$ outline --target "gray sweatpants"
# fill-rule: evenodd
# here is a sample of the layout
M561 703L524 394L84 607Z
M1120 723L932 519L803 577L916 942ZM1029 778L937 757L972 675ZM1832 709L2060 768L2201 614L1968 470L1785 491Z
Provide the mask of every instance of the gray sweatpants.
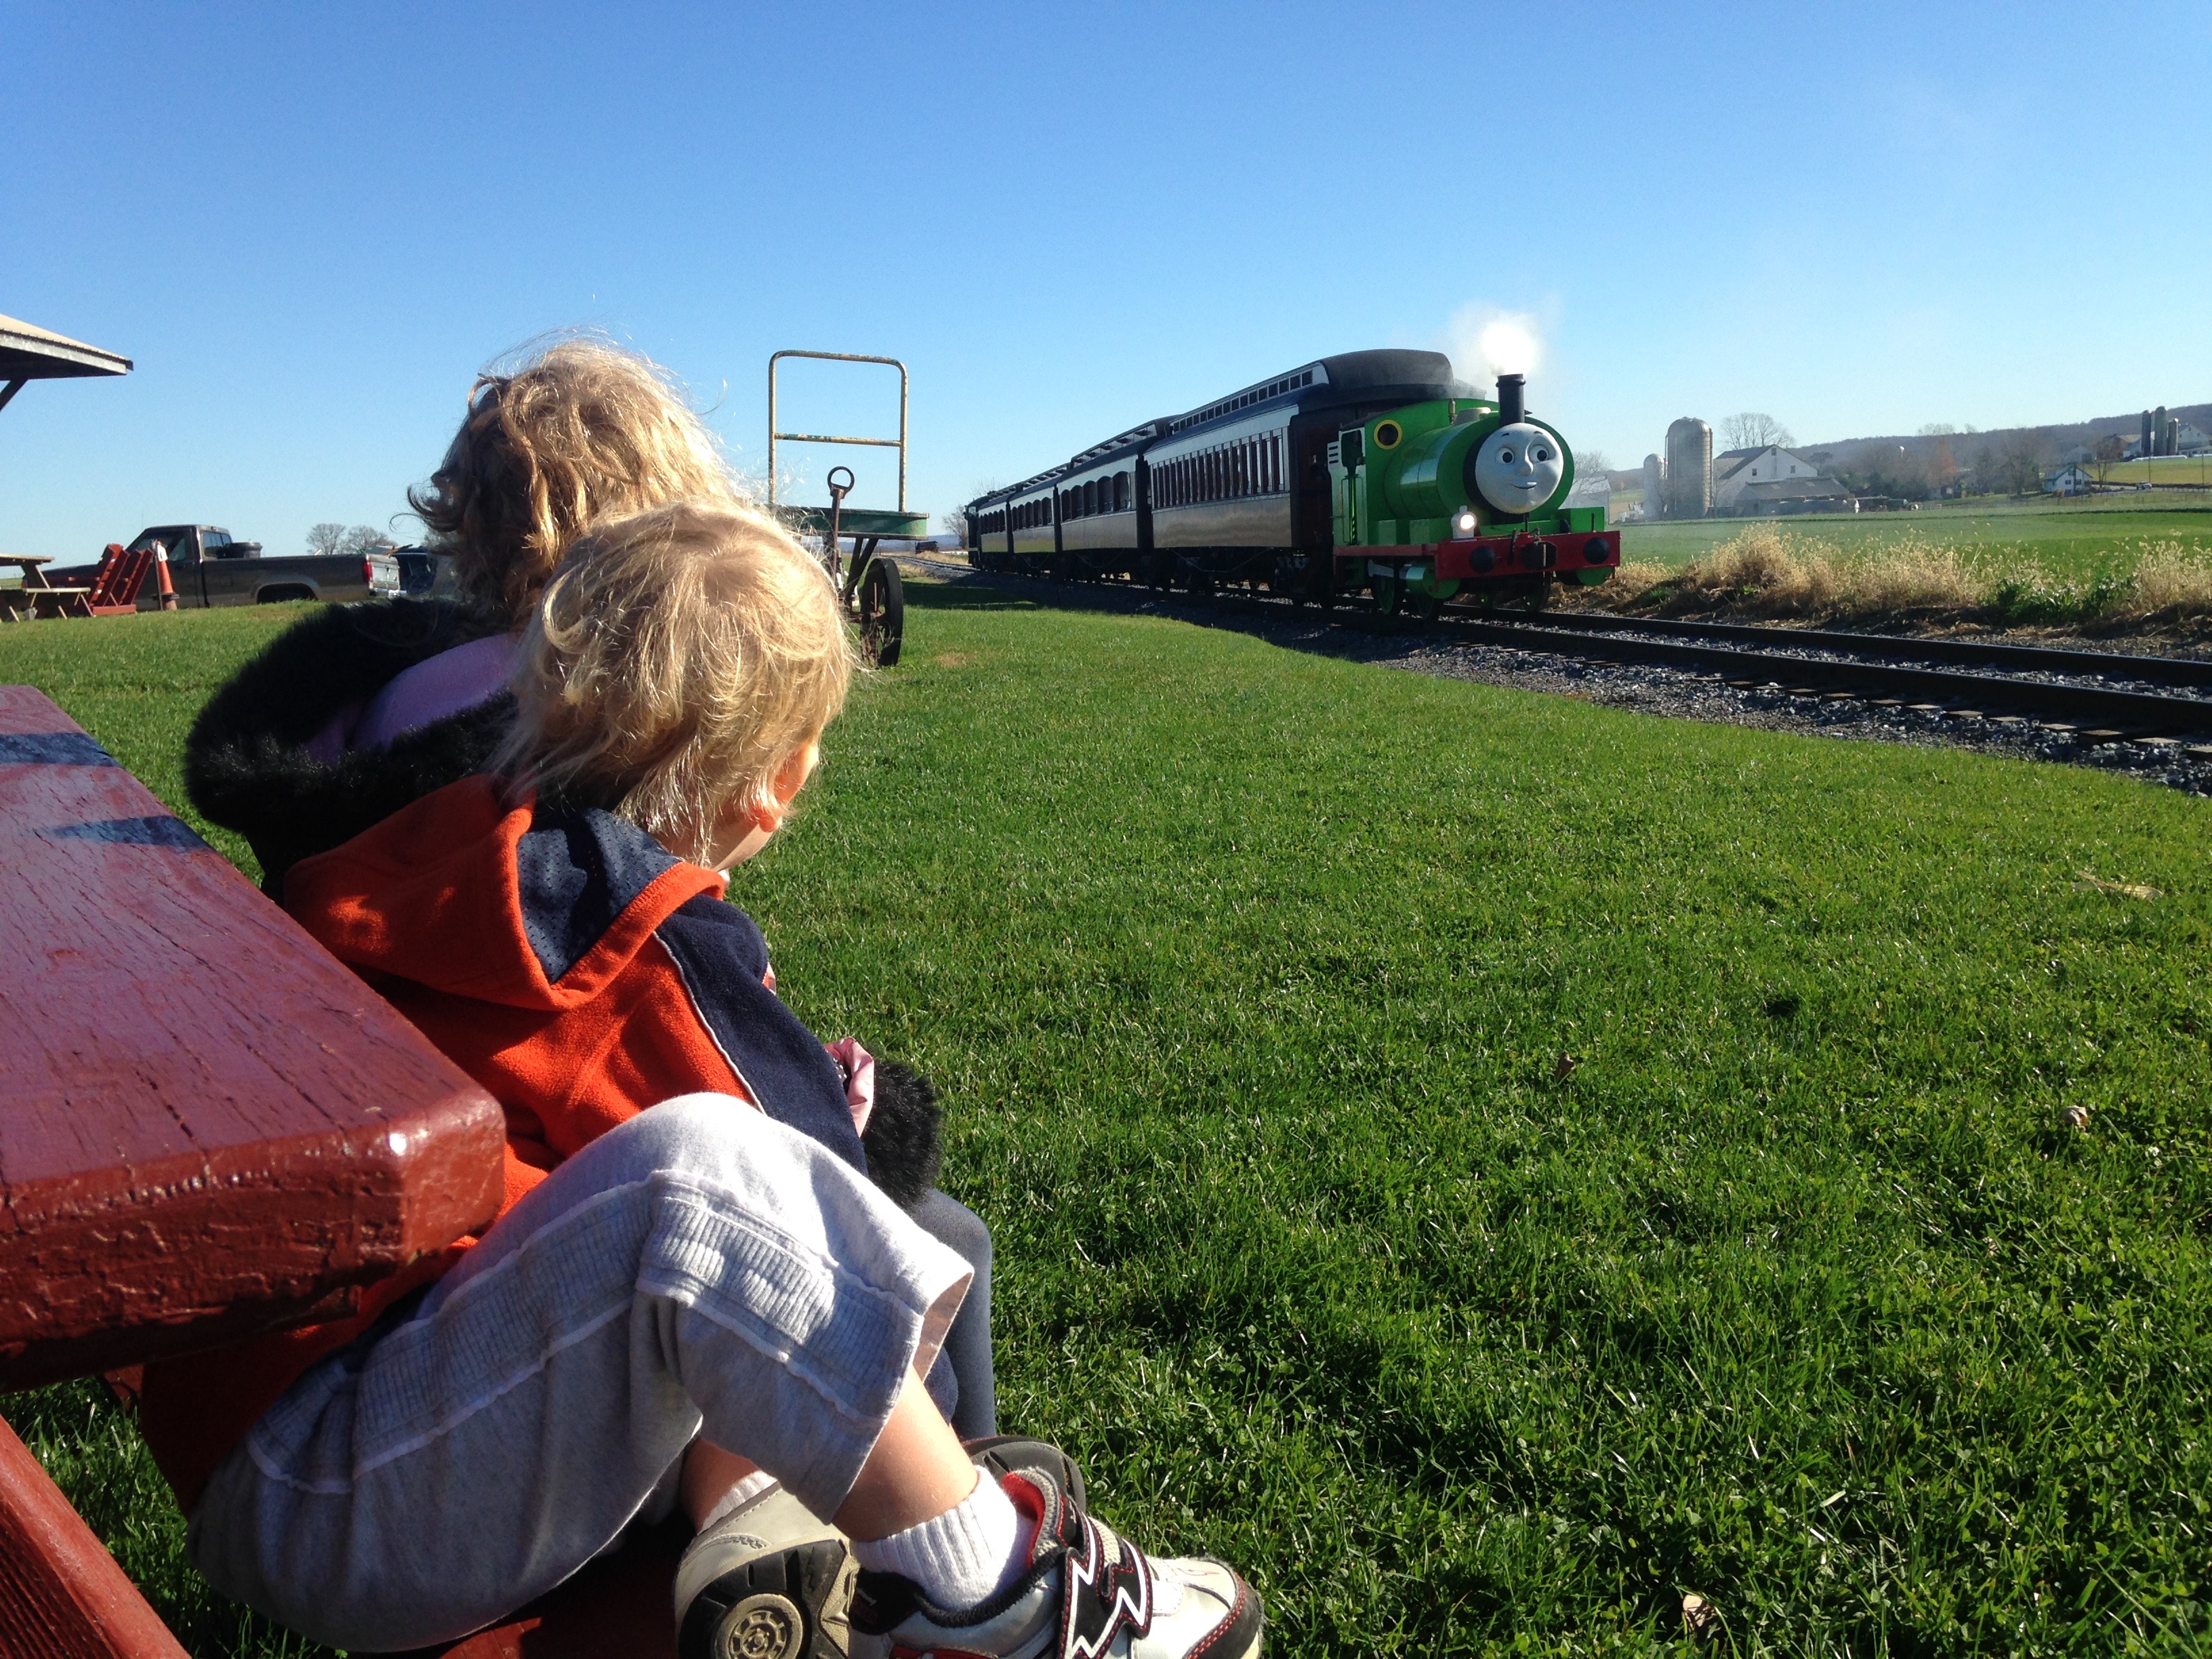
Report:
M912 1368L928 1369L969 1283L969 1267L827 1150L730 1097L694 1094L657 1105L591 1143L519 1202L404 1319L324 1359L298 1379L220 1467L190 1520L189 1553L211 1584L299 1632L334 1646L395 1650L458 1638L532 1600L588 1562L670 1485L695 1435L753 1460L824 1517L840 1508Z

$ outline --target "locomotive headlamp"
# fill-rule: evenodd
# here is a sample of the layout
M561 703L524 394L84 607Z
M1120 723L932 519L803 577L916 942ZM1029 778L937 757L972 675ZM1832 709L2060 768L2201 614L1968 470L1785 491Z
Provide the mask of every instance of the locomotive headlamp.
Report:
M1454 528L1456 534L1462 536L1474 536L1477 527L1476 516L1471 509L1462 509L1454 520Z
M1531 512L1552 495L1564 476L1565 460L1559 441L1543 428L1527 422L1502 425L1486 439L1474 456L1474 483L1482 496L1502 512L1521 515Z

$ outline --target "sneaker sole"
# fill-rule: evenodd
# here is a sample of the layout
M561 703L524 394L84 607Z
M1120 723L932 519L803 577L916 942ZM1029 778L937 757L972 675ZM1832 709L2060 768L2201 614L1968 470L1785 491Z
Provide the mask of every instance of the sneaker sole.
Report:
M694 1596L683 1620L678 1644L678 1659L847 1659L850 1650L849 1610L857 1569L842 1541L823 1540L756 1558L713 1580Z

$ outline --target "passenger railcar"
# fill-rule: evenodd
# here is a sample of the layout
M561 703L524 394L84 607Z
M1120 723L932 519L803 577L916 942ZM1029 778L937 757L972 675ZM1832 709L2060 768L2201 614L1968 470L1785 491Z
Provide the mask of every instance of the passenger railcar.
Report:
M1383 349L1321 358L1188 412L1140 423L1014 487L982 495L966 507L969 553L978 568L1085 580L1133 580L1201 592L1233 583L1324 601L1363 593L1386 612L1408 604L1430 613L1451 599L1539 594L1555 581L1601 582L1619 562L1619 533L1606 530L1604 502L1575 501L1572 453L1555 428L1526 415L1521 376L1504 376L1493 398L1456 379L1442 354Z

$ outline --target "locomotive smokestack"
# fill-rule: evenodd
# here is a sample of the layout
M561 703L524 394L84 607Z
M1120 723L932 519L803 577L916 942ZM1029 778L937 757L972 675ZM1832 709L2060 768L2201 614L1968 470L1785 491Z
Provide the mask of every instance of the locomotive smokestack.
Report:
M1502 422L1508 424L1520 423L1525 417L1524 392L1525 375L1517 374L1500 374L1498 380L1498 402Z

